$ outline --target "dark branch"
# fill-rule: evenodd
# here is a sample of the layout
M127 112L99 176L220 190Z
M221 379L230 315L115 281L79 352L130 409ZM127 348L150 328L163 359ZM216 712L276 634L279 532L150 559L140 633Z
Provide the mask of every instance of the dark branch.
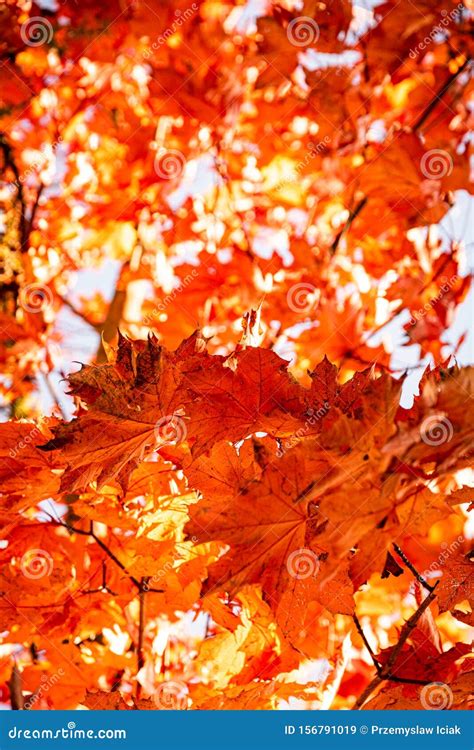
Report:
M356 626L357 630L363 641L365 646L367 649L371 657L375 667L378 675L380 675L381 670L381 666L374 653L366 637L362 627L358 618L354 611L353 618L354 622Z
M427 119L437 106L443 97L449 90L459 76L471 63L471 59L467 58L464 63L460 67L457 72L451 75L434 96L427 106L420 115L413 126L411 131L416 132L423 126Z
M412 573L416 579L427 591L432 592L435 588L426 582L426 581L416 569L406 556L399 546L396 543L392 543L395 551L407 567Z
M53 522L65 528L71 532L84 536L88 536L92 538L104 552L124 573L136 587L140 593L144 591L149 592L163 593L163 589L148 588L144 578L140 581L131 574L128 571L124 565L101 539L95 534L92 521L89 530L79 529L58 519L55 519L50 516Z
M331 255L334 255L338 247L341 240L350 228L352 224L361 212L367 203L369 198L365 197L362 198L354 209L350 214L345 224L340 232L339 232L330 248Z
M412 128L412 132L417 132L423 125L453 84L461 74L471 64L472 60L468 57L457 71L449 77L447 81L443 84L417 119ZM331 247L331 254L334 255L338 247L341 240L350 228L354 221L367 204L368 199L365 195L350 214L344 226L335 239Z
M429 684L428 680L405 677L391 673L406 642L422 615L436 597L436 588L438 584L432 587L428 585L395 542L393 545L397 553L422 586L428 589L429 593L404 625L397 643L393 648L386 663L381 665L372 650L363 631L362 627L355 612L353 616L356 627L373 661L377 674L361 694L353 707L353 710L360 709L378 686L384 681L388 681L406 684L418 684L422 685Z

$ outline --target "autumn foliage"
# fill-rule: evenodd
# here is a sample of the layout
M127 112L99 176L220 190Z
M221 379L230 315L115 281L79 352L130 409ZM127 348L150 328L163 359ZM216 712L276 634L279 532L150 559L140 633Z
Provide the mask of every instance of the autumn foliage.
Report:
M472 551L474 359L472 353L472 226L472 2L391 0L362 7L347 0L261 2L189 0L57 0L46 7L23 0L8 0L0 6L0 390L0 702L14 709L271 709L284 707L418 709L471 707L474 679L472 653L474 592Z

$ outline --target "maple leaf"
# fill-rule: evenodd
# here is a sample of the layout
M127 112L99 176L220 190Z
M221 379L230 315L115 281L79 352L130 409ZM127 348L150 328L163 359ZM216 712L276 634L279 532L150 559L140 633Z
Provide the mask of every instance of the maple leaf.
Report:
M95 691L87 691L82 704L91 710L128 710L132 706L128 706L121 694L117 692Z
M190 510L191 520L186 530L201 540L217 539L231 548L211 569L206 585L208 591L216 587L233 594L246 583L260 583L265 597L270 603L284 632L301 632L304 611L308 603L315 599L330 611L350 613L352 605L352 587L346 571L326 573L326 551L318 546L317 531L319 524L317 506L310 498L318 476L325 476L331 468L330 464L315 451L316 445L310 441L300 448L292 448L281 460L271 455L271 442L245 441L238 451L226 442L212 450L208 456L193 460L185 469L191 485L199 489L204 498ZM214 468L216 464L222 467L216 476Z
M453 554L450 555L442 567L442 577L437 590L439 603L441 611L447 611L455 608L455 605L467 600L471 607L474 608L474 568L473 553L464 553L460 550L456 550Z
M255 587L246 586L236 595L233 606L240 609L237 622L226 622L227 627L221 626L216 634L203 642L196 659L195 666L198 673L215 688L222 689L232 683L246 684L256 678L267 679L276 676L281 672L288 672L297 667L299 660L293 649L284 648L284 638L275 621L270 607L262 601L261 592ZM215 603L212 609L214 618L220 616Z
M194 398L187 409L192 423L192 433L195 438L193 453L197 455L209 449L213 443L223 439L236 441L256 432L266 432L270 434L288 434L297 428L300 408L301 389L287 372L288 363L269 350L251 347L235 353L225 360L217 357L210 358L206 367L199 372L194 373L190 389Z
M52 434L45 425L39 426L33 423L21 422L11 422L0 425L0 478L1 484L0 497L1 509L11 512L33 506L42 499L55 494L59 486L59 478L54 473L55 463L54 459L38 450L37 446Z
M182 381L189 378L193 367L199 367L202 360L207 361L206 355L200 352L199 338L194 336L173 353L166 352L152 337L146 342L131 342L121 336L114 364L86 367L78 373L70 376L71 393L89 405L88 411L70 423L61 425L55 430L53 439L41 447L43 451L59 451L67 466L60 487L73 491L97 480L100 485L115 479L124 487L130 473L147 451L157 447L178 443L186 437L186 426L180 415L188 388L177 390Z
M114 479L124 486L130 473L147 451L165 446L189 440L195 453L203 452L210 443L224 437L237 440L254 431L288 433L298 422L289 412L299 408L300 387L286 373L286 363L270 351L253 348L235 353L230 358L210 357L203 351L201 339L196 333L173 353L168 353L151 337L146 344L120 339L115 364L86 368L69 378L72 394L88 405L88 409L73 422L58 426L54 431L54 438L40 448L45 451L60 451L67 464L61 484L62 489L77 490L96 480L101 484ZM116 434L115 441L109 441L110 430Z
M243 686L232 686L222 691L204 689L200 686L191 690L194 705L197 710L238 710L273 709L277 707L279 701L284 701L293 698L299 698L308 701L318 701L320 694L318 683L309 683L302 685L295 683L286 683L275 681L264 681L253 683Z

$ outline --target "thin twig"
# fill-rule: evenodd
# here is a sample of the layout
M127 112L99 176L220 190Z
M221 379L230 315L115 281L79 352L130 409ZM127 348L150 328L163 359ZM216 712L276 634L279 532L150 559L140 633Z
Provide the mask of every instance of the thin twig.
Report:
M26 213L26 207L23 187L20 174L14 158L12 148L6 137L5 133L0 132L0 148L3 153L5 167L10 169L14 177L14 184L17 189L16 198L20 207L20 222L19 226L20 236L20 253L26 252L28 243Z
M385 677L389 676L399 654L413 629L414 629L421 616L436 597L435 591L433 589L421 603L418 608L406 622L402 629L398 642L392 651L388 660L384 666L383 671Z
M43 183L41 183L38 188L36 195L35 200L32 206L30 215L29 219L26 224L25 230L26 234L26 238L28 239L34 225L34 222L39 205L41 196L45 187Z
M393 675L391 671L395 664L400 653L410 634L413 630L421 616L435 598L437 594L432 590L405 624L402 629L398 642L393 648L387 661L382 667L380 671L377 675L366 688L353 706L353 710L360 709L380 683L384 681L389 681L412 684L427 684L427 681L420 681L409 678L406 679L398 675Z
M366 637L362 627L358 618L354 611L353 618L354 622L356 626L357 630L363 641L371 657L378 674L380 675L381 670L381 666L374 653Z
M471 59L467 58L457 71L451 75L434 96L430 102L420 115L413 126L411 131L417 132L423 125L432 112L438 105L441 100L461 73L470 65Z
M421 128L427 119L462 72L469 66L472 60L468 57L455 74L452 74L433 97L415 122L412 128L412 132L415 133ZM366 196L360 200L355 208L350 214L344 226L335 239L331 247L331 254L334 255L338 247L341 240L350 228L353 222L364 208L368 201L368 197Z
M361 344L357 345L354 350L355 351L361 346L366 345L368 341L396 318L405 309L402 301L395 309L394 309L387 320L372 330ZM445 268L451 259L451 255L446 253L446 258L440 265L436 272L430 277L418 291L418 297L420 297L439 276L444 272ZM415 366L419 368L419 365Z
M393 543L393 547L398 555L402 560L407 567L412 573L416 579L427 591L432 592L435 588L426 582L426 581L416 569L399 546L395 543Z
M391 651L387 661L381 665L374 653L364 633L361 625L355 613L353 619L357 629L373 661L377 674L359 697L354 705L353 710L360 709L378 686L385 681L407 684L428 684L427 680L408 677L392 674L392 670L408 638L422 615L436 597L436 591L437 583L432 587L425 581L397 544L393 543L393 547L403 562L415 577L417 581L427 589L429 593L402 628L398 641Z
M74 304L64 297L58 295L65 306L69 308L74 315L78 317L84 322L95 330L100 332L101 328L101 324L97 324L88 319L86 315L79 310Z
M367 686L363 692L359 697L351 710L357 710L361 708L374 691L384 680L384 678L378 675L377 675Z
M331 255L334 255L338 247L341 240L350 228L355 219L356 219L367 203L368 199L365 195L359 202L352 212L351 210L348 218L345 223L343 227L337 235L330 248Z
M89 530L79 529L59 519L56 519L50 516L51 520L58 525L62 526L72 533L75 533L79 535L91 537L108 556L125 574L129 579L137 588L140 592L145 591L150 592L163 593L163 589L148 588L144 582L139 580L129 573L125 566L99 537L95 534L92 521Z
M390 675L389 677L385 677L385 680L389 682L394 682L403 684L407 684L424 685L432 683L432 678L422 679L394 676L396 675Z

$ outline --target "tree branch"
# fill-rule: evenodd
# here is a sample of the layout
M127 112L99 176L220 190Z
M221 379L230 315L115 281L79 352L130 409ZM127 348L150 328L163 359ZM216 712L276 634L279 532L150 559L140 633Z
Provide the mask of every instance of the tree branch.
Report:
M384 681L383 677L377 675L368 685L358 699L351 710L356 710L360 709L378 686Z
M423 126L427 119L437 106L443 97L449 90L458 77L471 63L471 58L467 58L457 71L458 72L452 74L444 84L440 88L418 118L412 128L412 132L416 132Z
M389 681L406 684L429 684L428 680L405 677L392 674L392 670L403 647L422 615L436 597L436 591L437 583L432 587L425 581L397 544L393 543L393 547L404 563L419 582L429 593L402 628L398 641L392 649L389 657L386 663L381 665L374 653L364 633L361 625L355 613L353 619L357 629L373 661L377 674L359 697L354 705L353 710L360 709L378 686L384 681Z
M412 684L428 684L429 681L425 680L416 681L412 678L404 678L398 675L392 675L391 671L394 666L399 655L410 634L413 630L421 616L435 598L436 595L433 589L423 601L405 624L402 629L398 642L392 649L389 659L382 667L377 675L366 688L353 706L353 710L360 709L380 683L384 681L389 681Z
M26 224L25 229L26 240L28 240L31 231L32 231L36 214L38 209L41 196L45 186L41 182L37 191L36 197L31 209L31 213L29 219Z
M139 580L129 573L124 565L109 548L95 533L93 527L93 523L91 521L90 530L79 529L58 519L55 519L50 515L51 520L56 524L65 528L72 533L75 533L79 535L91 537L111 560L118 566L136 587L140 593L146 591L148 592L163 593L163 589L148 588L145 579Z
M434 586L429 585L409 560L399 546L395 543L393 543L393 547L395 551L399 556L405 564L408 569L410 570L416 579L427 591L431 592L434 590Z
M15 659L10 677L7 681L7 683L10 693L11 710L23 710L24 704L22 689L22 677Z
M84 322L95 330L99 332L101 331L101 324L97 324L89 320L84 313L81 312L74 304L64 297L58 295L64 305L70 309L72 313L78 317Z
M108 311L104 322L99 328L101 336L95 359L97 364L104 364L107 360L107 356L104 344L104 340L107 344L112 341L116 335L122 318L126 300L126 290L121 283L121 279L130 264L127 262L123 266L119 276L113 297L109 305Z
M467 58L456 73L452 74L444 84L440 88L412 126L412 132L415 133L419 130L460 75L472 62L471 58ZM354 221L367 204L368 199L365 195L350 214L342 230L339 232L331 246L331 254L334 255L338 247L341 240L350 228Z
M344 226L337 235L335 239L330 248L331 255L335 254L338 248L340 241L350 228L352 224L361 212L367 203L369 198L365 197L361 199L355 208L351 211L347 220Z
M54 403L57 407L64 421L68 421L68 416L65 411L53 386L50 379L50 372L46 373L42 373L44 382L47 389Z
M403 627L397 644L392 651L388 660L381 671L385 678L389 678L391 670L395 663L401 650L421 616L431 603L436 597L435 591L433 589L421 603L416 611L412 615Z
M6 138L5 133L0 132L0 148L3 153L4 163L5 167L11 170L13 174L17 191L16 195L20 208L20 221L19 225L20 241L20 252L23 253L27 251L27 232L26 209L23 187L19 171L13 156L12 148Z
M380 675L381 670L381 666L376 657L366 637L362 627L358 618L354 611L353 618L357 630L363 641L371 657L375 667L378 675Z

